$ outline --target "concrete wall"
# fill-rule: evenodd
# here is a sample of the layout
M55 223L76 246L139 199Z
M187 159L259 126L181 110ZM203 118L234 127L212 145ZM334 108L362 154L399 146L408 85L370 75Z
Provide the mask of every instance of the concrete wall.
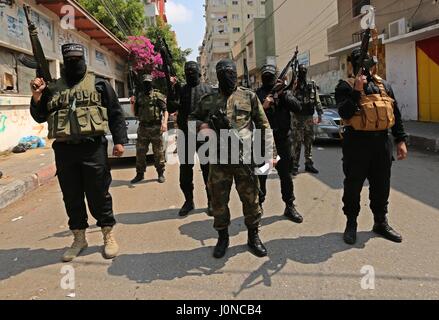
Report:
M345 77L343 72L340 67L340 59L334 58L318 64L311 66L308 71L310 78L316 82L320 89L320 93L325 94L329 94L334 93L336 87L340 79L344 79Z
M416 50L416 45L414 41L409 43L397 44L386 44L387 81L388 80L392 86L400 108L404 120L418 120L418 100L417 73Z

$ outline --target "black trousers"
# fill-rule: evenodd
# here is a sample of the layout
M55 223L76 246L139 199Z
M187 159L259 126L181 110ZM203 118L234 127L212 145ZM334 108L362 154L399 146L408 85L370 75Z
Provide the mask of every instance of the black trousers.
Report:
M356 218L360 212L360 196L366 178L369 182L370 186L369 191L370 207L375 217L376 222L383 222L388 212L388 201L390 193L390 184L392 161L393 161L392 152L393 146L387 132L372 133L364 132L355 132L351 131L345 133L343 144L343 170L345 175L343 200L344 206L344 214L349 218Z
M180 161L180 175L179 179L180 183L180 187L187 201L193 201L193 189L194 191L193 176L194 160L195 152L200 148L202 144L198 143L196 145L196 150L189 150L188 142L186 138L188 136L187 132L183 132L185 136L181 135L178 136L178 153ZM209 194L207 189L209 173L209 164L200 164L201 169L202 171L203 179L208 197L209 199ZM180 147L184 145L184 149Z
M294 205L295 197L294 192L293 173L293 156L292 139L289 137L282 139L276 139L276 146L277 152L280 158L281 158L277 164L276 168L280 179L282 198L286 205ZM261 191L259 197L260 204L264 204L267 195L266 184L268 176L259 176L260 186Z
M108 160L107 149L108 143L105 137L99 137L89 141L84 142L77 144L68 144L64 142L54 142L53 147L55 154L58 180L61 188L66 209L69 219L68 223L71 230L85 229L88 228L88 219L84 197L86 198L89 209L92 215L97 221L98 227L114 226L116 223L113 213L112 204L112 198L109 192L109 188L112 181Z

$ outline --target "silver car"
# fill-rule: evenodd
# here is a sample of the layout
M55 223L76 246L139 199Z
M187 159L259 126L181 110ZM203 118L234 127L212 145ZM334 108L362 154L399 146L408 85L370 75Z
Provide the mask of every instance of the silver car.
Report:
M133 112L129 98L120 98L119 102L123 110L126 122L128 137L128 143L124 145L125 151L122 157L127 158L136 157L137 130L138 130L139 123ZM108 141L108 154L109 158L115 158L112 154L114 145L112 137L110 133L106 137Z
M318 125L316 120L314 129L315 135L316 140L341 140L340 129L341 131L341 118L338 112L335 99L333 95L320 95L320 99L322 103L323 107L324 113L322 117L322 122ZM317 112L314 117L317 121Z

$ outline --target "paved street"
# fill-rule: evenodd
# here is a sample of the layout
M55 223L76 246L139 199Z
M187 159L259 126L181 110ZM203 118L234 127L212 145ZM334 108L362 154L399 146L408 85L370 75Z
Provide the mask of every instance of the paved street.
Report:
M232 223L231 230L231 246L225 259L216 260L211 257L212 249L216 242L216 233L212 228L212 219L205 214L206 201L201 181L201 172L196 171L196 203L199 209L188 218L179 218L177 212L184 200L178 186L178 166L168 167L166 184L160 185L155 182L156 175L153 169L148 169L146 182L132 187L128 182L134 176L133 159L114 162L112 191L118 223L116 232L121 248L120 256L112 261L104 260L101 254L101 231L94 226L88 230L89 248L72 265L75 271L75 299L311 299L439 298L439 179L439 156L411 151L409 160L395 164L392 185L390 222L405 237L402 244L394 244L377 237L372 232L372 216L368 206L368 189L364 190L358 244L352 248L343 243L344 218L341 212L342 179L341 170L341 149L333 143L315 147L316 164L322 172L318 177L302 174L295 179L297 206L305 218L305 224L297 225L282 218L283 204L280 200L279 182L276 176L269 180L269 192L261 234L269 251L269 257L260 260L248 252L246 246L246 233L237 192L233 190L231 200ZM74 299L66 296L73 293L60 287L62 276L60 258L64 250L71 242L58 182L54 180L46 186L8 207L0 211L0 299ZM361 289L362 268L371 265L376 273L375 290Z

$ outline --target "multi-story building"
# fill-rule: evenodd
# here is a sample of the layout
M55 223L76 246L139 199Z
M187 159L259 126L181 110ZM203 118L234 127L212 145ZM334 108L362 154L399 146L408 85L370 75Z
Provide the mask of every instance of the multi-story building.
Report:
M371 5L375 7L377 29L379 34L378 53L379 64L378 72L392 84L402 112L404 119L426 121L439 122L439 63L439 1L402 0L398 1L390 0L338 0L338 24L327 30L329 55L340 59L340 69L344 77L348 76L347 57L352 49L360 45L362 30L360 24L362 18L361 9L364 5Z
M148 26L155 25L157 17L160 17L163 21L167 22L167 20L165 8L166 0L143 0L144 2L144 11L146 18L146 26Z
M47 135L47 127L34 122L29 113L29 107L31 96L30 82L35 76L35 70L28 68L21 62L23 57L32 55L32 49L28 33L27 24L23 9L23 4L31 5L32 11L32 19L38 28L39 38L49 64L51 74L53 78L59 78L62 65L61 46L66 43L74 42L82 44L85 48L85 53L88 71L94 73L97 78L108 80L121 98L128 95L126 79L126 58L128 54L128 50L122 42L84 9L75 0L37 0L38 4L32 0L16 0L8 4L0 6L0 57L0 152L10 149L17 144L20 138L29 135L35 135L43 137ZM62 8L70 10L76 19L74 25L63 25L61 20L66 12Z
M200 53L205 55L205 64L201 66L204 71L204 77L206 81L213 84L217 82L215 68L216 64L221 58L232 58L232 48L235 42L240 41L248 24L255 18L261 18L265 17L265 1L261 0L206 0L205 5L206 33Z

